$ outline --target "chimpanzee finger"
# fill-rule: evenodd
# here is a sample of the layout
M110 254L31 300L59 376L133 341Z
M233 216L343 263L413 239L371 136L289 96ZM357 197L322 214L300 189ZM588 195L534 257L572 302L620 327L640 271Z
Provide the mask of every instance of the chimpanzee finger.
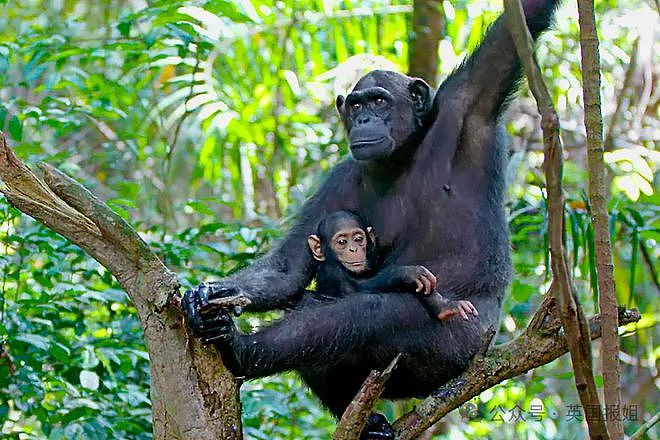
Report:
M209 290L212 298L222 298L239 295L239 290L235 287L224 286L221 282L216 283L208 283Z
M428 296L432 291L433 290L431 281L427 276L427 274L423 273L419 276L420 281L423 283L424 287L423 293Z
M469 318L465 310L464 309L464 305L463 303L459 303L457 308L458 312L464 320L469 320Z
M207 283L201 283L197 288L193 289L197 294L198 301L200 310L208 306L209 296L211 289Z
M181 306L184 312L183 314L186 322L193 332L193 334L199 335L203 328L203 321L199 312L199 305L197 299L196 293L193 289L185 292L181 300Z
M425 267L422 266L424 270L425 271L424 276L429 279L431 286L431 291L436 288L437 283L437 279L435 275L429 270Z
M416 286L416 290L414 290L418 293L421 292L424 288L424 286L420 280L419 279L415 279Z
M472 303L468 301L467 303L469 308L470 313L475 317L479 315L479 314L476 308Z

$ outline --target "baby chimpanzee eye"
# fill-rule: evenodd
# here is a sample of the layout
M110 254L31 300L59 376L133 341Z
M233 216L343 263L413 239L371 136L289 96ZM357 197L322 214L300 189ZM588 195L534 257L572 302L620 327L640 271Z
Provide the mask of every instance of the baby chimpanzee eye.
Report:
M364 238L363 236L359 235L355 237L355 241L360 242L362 242Z
M337 242L339 245L343 245L347 244L347 240L343 238L339 239L338 238Z

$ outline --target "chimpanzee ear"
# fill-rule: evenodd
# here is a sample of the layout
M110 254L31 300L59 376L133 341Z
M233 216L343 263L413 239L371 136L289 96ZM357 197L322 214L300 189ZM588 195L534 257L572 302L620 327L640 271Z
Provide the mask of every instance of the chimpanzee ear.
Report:
M371 242L374 243L376 243L376 235L373 229L373 227L369 226L367 228L367 233Z
M424 114L428 111L430 104L430 87L423 79L415 78L410 82L409 87L410 92L413 103L414 109L417 114Z
M313 234L308 237L308 244L315 260L320 261L325 261L325 256L323 255L320 238L316 235Z
M337 109L341 114L345 99L343 95L338 95L336 99L336 107Z

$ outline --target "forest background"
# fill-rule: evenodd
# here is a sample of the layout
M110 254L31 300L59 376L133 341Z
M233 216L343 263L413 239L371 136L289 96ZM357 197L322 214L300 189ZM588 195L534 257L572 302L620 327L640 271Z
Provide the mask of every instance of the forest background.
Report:
M408 2L291 1L261 2L217 0L181 1L131 1L4 0L0 20L0 125L19 157L28 162L48 161L79 180L132 223L185 287L225 275L248 264L272 245L298 207L320 182L324 172L349 153L332 103L365 71L376 67L408 71L412 4ZM151 438L148 359L134 307L109 272L77 247L0 200L0 432L3 438ZM657 385L660 234L657 143L660 138L656 1L596 1L603 81L602 88L606 156L610 182L610 219L618 303L639 309L643 317L621 340L624 428L628 434L659 411L660 392ZM525 88L503 119L510 137L508 213L516 275L505 301L498 341L505 341L520 333L550 285L549 257L540 129L535 105ZM560 117L566 158L564 177L568 258L579 298L589 315L597 311L593 230L589 213L576 2L566 1L551 32L542 37L536 53ZM435 430L455 438L573 438L581 423L571 409L579 403L568 356L495 387L470 402L476 410L451 413ZM245 437L263 439L328 438L335 422L293 373L246 383L241 389ZM439 84L477 43L502 8L501 1L442 1L437 73L429 81ZM380 403L380 407L391 419L403 414L414 402ZM244 316L239 323L245 331L277 316Z

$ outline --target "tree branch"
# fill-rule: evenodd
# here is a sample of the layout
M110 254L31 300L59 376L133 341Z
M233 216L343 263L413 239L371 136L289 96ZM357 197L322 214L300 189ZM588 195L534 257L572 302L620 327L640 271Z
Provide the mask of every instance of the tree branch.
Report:
M563 154L560 136L559 121L552 100L534 56L533 40L527 27L522 5L520 0L505 0L505 17L531 90L537 102L537 106L540 114L545 148L544 166L547 187L548 225L552 271L554 282L557 286L556 293L559 300L560 319L566 333L575 375L576 388L583 408L594 407L601 408L594 378L589 329L586 318L576 296L566 261L566 254L563 243L564 229L563 219L564 213L564 204L562 190L562 182ZM590 437L594 439L609 439L608 433L603 418L587 418Z
M332 440L352 440L359 437L374 406L384 389L387 381L396 367L396 366L402 354L398 354L382 372L373 369L350 404L349 404L337 426Z
M594 233L599 308L602 316L602 334L601 355L604 386L603 391L605 408L619 408L621 404L621 389L619 369L619 341L617 331L617 300L614 280L612 252L609 229L609 216L607 205L606 173L604 160L603 131L600 90L601 84L600 71L599 44L597 35L593 0L579 0L578 5L584 104L584 119L587 135L587 153L589 176L589 197ZM608 417L606 423L607 429L611 438L616 440L623 439L624 434L622 421L616 417Z
M113 274L135 304L144 332L144 337L150 357L152 402L155 439L215 440L219 438L231 440L242 438L239 401L235 379L224 367L215 349L205 348L194 338L189 338L180 312L178 279L164 265L132 228L105 204L74 180L47 164L40 164L43 175L43 182L8 148L4 134L0 131L0 179L6 184L0 190L12 205L78 245Z
M484 355L475 357L470 366L462 375L450 381L424 400L413 410L396 421L394 425L399 440L415 439L444 416L464 403L501 382L553 361L568 351L568 344L557 318L556 301L552 289L531 320L525 332L510 342L494 347ZM639 321L640 315L638 311L620 309L619 314L619 326ZM600 337L600 316L594 316L589 321L591 339Z

